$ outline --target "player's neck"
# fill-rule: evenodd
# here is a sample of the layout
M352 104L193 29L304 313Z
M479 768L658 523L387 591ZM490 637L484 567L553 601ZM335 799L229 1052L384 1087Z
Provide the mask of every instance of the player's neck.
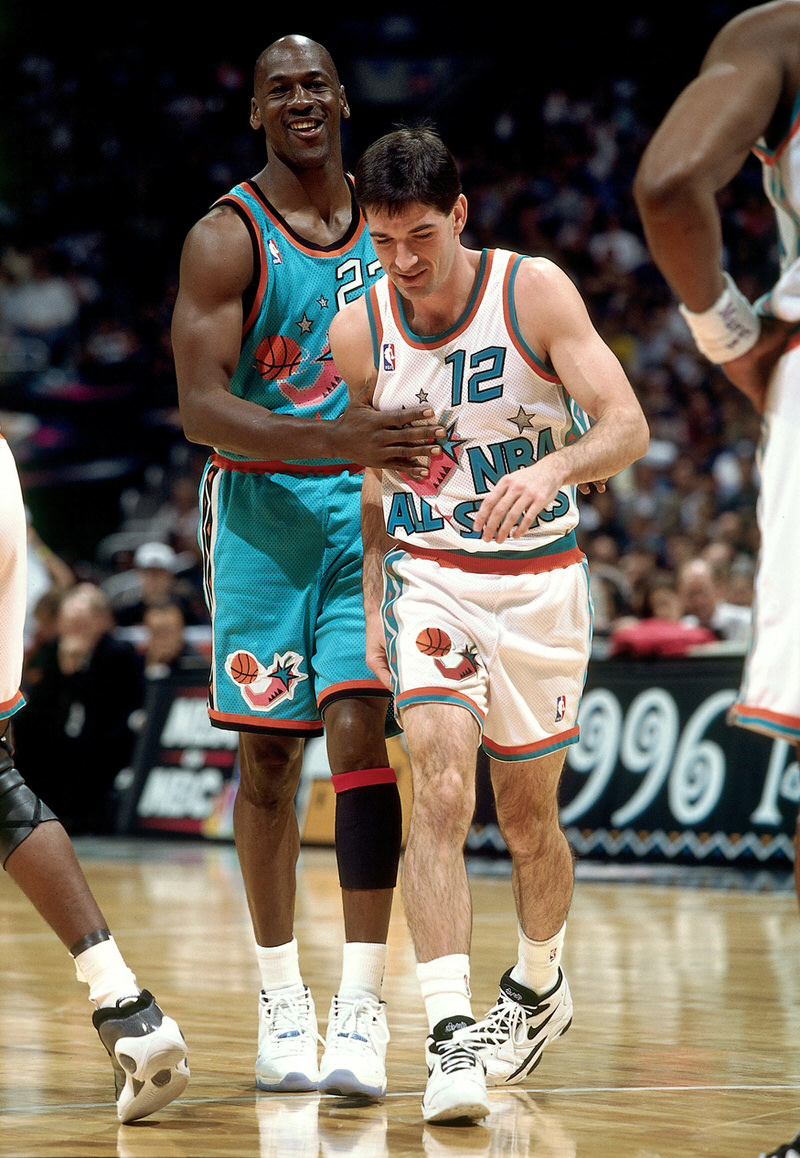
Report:
M413 332L421 336L432 336L443 333L457 323L464 313L474 291L480 267L481 252L458 246L453 267L443 285L427 295L416 298L403 297L403 310L407 321Z
M298 235L316 244L325 245L334 243L348 230L352 218L352 200L351 191L341 167L330 165L318 168L294 170L273 160L256 176L255 181L268 200Z

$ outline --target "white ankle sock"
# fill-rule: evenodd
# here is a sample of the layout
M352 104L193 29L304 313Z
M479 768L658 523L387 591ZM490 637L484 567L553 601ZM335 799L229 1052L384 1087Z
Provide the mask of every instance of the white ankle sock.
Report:
M136 977L126 964L113 938L109 937L85 950L74 957L77 978L90 986L89 998L97 1007L114 1005L121 999L138 996L140 990L136 983Z
M293 938L290 942L280 946L266 947L255 944L256 956L260 973L262 989L267 992L303 985L302 977L300 972L297 940Z
M468 954L451 954L422 963L418 963L416 969L428 1020L430 1031L444 1018L464 1016L472 1018L471 995L469 983L470 964Z
M511 978L542 996L557 984L566 928L566 922L557 933L546 941L538 942L530 940L519 927L519 935L518 961L511 970Z
M346 942L343 947L341 983L338 992L339 997L352 998L370 996L380 1000L387 953L387 945L380 943Z

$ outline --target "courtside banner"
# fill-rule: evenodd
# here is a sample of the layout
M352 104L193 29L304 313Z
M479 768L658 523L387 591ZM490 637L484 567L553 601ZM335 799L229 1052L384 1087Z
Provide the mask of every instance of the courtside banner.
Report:
M793 859L792 840L800 795L800 774L792 745L727 723L726 713L736 697L742 666L741 656L698 656L675 660L591 659L579 717L581 741L568 748L560 795L561 822L577 855L602 859L635 859L789 864ZM468 846L469 853L503 854L504 846L497 830L485 761L479 760L478 807Z
M144 720L131 767L118 777L119 795L116 830L122 833L156 831L232 839L232 809L238 778L238 733L213 728L208 720L207 703L208 673L201 670L149 681L145 703Z

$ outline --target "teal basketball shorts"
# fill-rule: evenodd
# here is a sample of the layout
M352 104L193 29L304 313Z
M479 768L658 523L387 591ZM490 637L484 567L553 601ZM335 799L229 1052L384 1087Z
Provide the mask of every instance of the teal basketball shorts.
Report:
M200 540L203 554L205 595L212 622L213 646L209 692L209 716L215 726L237 730L313 736L321 734L324 708L335 698L389 694L366 666L364 621L361 585L362 546L360 528L361 473L337 467L293 467L286 463L240 462L213 455L206 465L201 486Z

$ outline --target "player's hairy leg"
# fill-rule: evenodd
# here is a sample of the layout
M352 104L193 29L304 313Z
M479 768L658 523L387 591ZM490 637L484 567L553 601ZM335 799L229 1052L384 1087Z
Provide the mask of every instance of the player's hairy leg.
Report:
M474 813L476 757L479 737L477 723L467 709L440 704L420 704L404 710L403 723L412 765L414 800L403 868L402 885L406 916L419 962L457 953L468 954L471 940L472 908L463 850Z
M518 915L523 931L531 940L542 941L557 933L567 918L574 884L574 858L559 822L557 791L564 760L564 750L526 762L510 763L491 760L491 774L499 827L512 859L512 883Z

